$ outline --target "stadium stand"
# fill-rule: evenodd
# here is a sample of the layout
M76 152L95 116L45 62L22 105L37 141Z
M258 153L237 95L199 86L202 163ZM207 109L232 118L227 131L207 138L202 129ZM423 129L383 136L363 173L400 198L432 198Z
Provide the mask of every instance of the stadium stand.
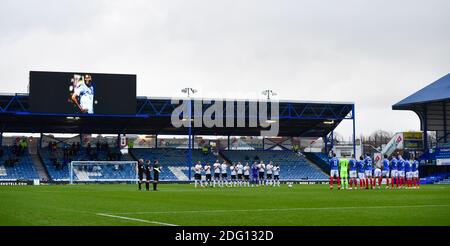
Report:
M56 147L52 148L50 147L39 149L39 155L52 180L56 181L69 180L69 163L72 161L108 161L112 160L123 161L134 161L134 159L128 155L119 155L120 151L116 148L90 148L82 147L76 150L69 151L67 148L61 147ZM128 165L124 171L121 166L111 166L109 167L103 166L92 171L90 166L88 170L77 169L76 174L81 177L82 176L86 179L90 178L95 179L100 177L103 179L119 179L129 177L130 172L135 172Z
M158 148L160 149L152 148L142 148L138 149L131 149L130 152L133 157L137 160L141 158L147 160L158 160L162 168L160 175L160 179L170 181L182 180L180 181L188 180L189 176L189 171L187 157L187 149L178 149ZM192 153L193 155L192 160L195 162L200 161L203 163L208 162L212 164L218 159L222 160L211 153L205 154L200 150L194 149Z
M89 137L85 139L84 134L95 133L105 135L121 135L125 133L129 135L156 134L160 136L167 135L188 135L192 138L192 132L188 131L186 127L175 127L171 122L171 117L176 106L172 102L171 98L136 97L136 109L135 114L123 114L119 112L108 114L108 117L96 117L86 116L81 119L77 116L65 113L49 114L51 110L43 110L36 112L32 110L33 99L28 93L0 94L0 117L3 124L2 132L21 133L42 133L61 134L80 134L71 138L70 142L79 137L81 142L91 141ZM344 120L355 120L354 114L348 117L354 108L354 103L324 102L280 101L277 105L281 117L285 119L279 127L277 137L323 137L328 135ZM143 157L148 160L159 159L164 172L160 175L161 180L184 180L188 174L193 174L189 169L187 153L191 152L193 157L190 161L214 162L218 157L211 154L204 155L200 150L185 146L187 149L169 150L165 149L160 153L156 153L157 150L130 150L130 154L136 158ZM52 181L68 178L69 172L67 166L68 160L92 160L84 148L70 158L65 157L63 146L59 146L53 153L50 149L41 148L37 150L38 154ZM323 173L301 156L293 156L292 159L272 159L282 165L282 178L309 179L326 177ZM195 129L195 136L260 136L263 129L249 125L244 127L200 127ZM219 149L231 149L232 141L227 141L224 145L215 145ZM106 156L103 152L98 152L94 160L105 160ZM334 124L323 124L324 120L333 119ZM203 103L203 99L194 99L194 104ZM264 102L270 109L273 105L271 101ZM235 106L234 115L238 116L238 107ZM201 108L203 113L210 108L206 106ZM247 106L254 100L245 100ZM209 102L213 105L218 100L214 99ZM65 141L54 140L60 144ZM39 143L45 142L40 138Z
M429 149L434 149L436 145L442 147L449 143L450 133L447 126L449 125L448 116L450 113L450 74L447 74L439 79L402 100L392 106L392 110L410 110L415 112L420 118L420 128L422 132L436 132L436 139L431 143L427 137L423 138L423 154L420 159L431 161L435 161L440 158L430 154Z
M20 155L15 154L12 147L2 147L2 154L0 158L0 180L14 180L29 179L27 180L34 179L39 179L38 175L35 169L30 155L27 150L23 151Z
M421 183L430 184L450 184L450 172L435 172L423 178L421 178Z
M450 151L441 151L434 157L437 159L450 159Z
M273 150L263 151L237 151L233 150L220 152L224 158L216 156L211 153L205 154L200 150L197 149L192 151L193 155L192 160L195 162L200 161L204 164L206 162L213 164L218 158L221 163L224 159L230 162L235 162L240 161L244 163L250 160L266 160L267 164L270 160L281 165L281 171L280 175L282 179L299 180L317 180L326 179L327 175L304 157L291 151L277 151ZM185 181L189 179L189 165L186 157L187 153L187 149L151 148L130 149L130 155L123 155L120 160L136 160L140 159L151 160L159 160L162 170L160 176L160 180L169 181ZM68 165L70 161L87 161L91 160L104 161L109 160L107 150L95 150L95 158L91 155L86 147L84 147L65 158L64 155L64 147L60 148L52 149L48 147L39 149L39 155L52 180L55 181L67 181L69 178L69 167ZM118 173L115 167L105 166L98 168L86 170L78 169L74 171L79 178L88 180L100 178L107 179L124 179L132 170L121 170ZM116 149L111 148L113 153Z
M326 153L316 152L311 152L311 154L315 155L321 159L323 161L327 163L328 161L328 157Z
M316 152L302 152L303 155L310 161L318 166L323 172L328 173L330 168L329 165L328 161L328 157L326 153Z
M439 184L450 184L450 177L449 179L447 174L447 178L444 179L436 183Z
M290 151L268 150L261 151L247 150L226 150L221 152L221 155L227 160L233 163L240 162L244 164L248 161L250 165L255 161L264 161L267 165L271 160L275 164L279 164L281 169L280 176L281 179L300 179L315 180L326 179L329 177L316 166L310 162L303 156Z

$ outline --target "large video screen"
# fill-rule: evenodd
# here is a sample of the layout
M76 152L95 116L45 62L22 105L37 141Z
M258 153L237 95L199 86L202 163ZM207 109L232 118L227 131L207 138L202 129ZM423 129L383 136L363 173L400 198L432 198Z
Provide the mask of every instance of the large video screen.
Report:
M105 74L78 72L74 73L62 72L45 72L31 71L29 88L30 94L30 112L37 113L67 114L108 115L127 115L136 113L136 75L114 74Z

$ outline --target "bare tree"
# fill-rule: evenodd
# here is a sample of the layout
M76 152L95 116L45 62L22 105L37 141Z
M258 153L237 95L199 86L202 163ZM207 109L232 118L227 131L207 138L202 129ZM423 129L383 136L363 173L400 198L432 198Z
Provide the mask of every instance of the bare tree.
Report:
M434 142L435 144L437 141L437 135L435 131L428 131L427 134L429 146L430 145L432 146Z
M382 130L377 130L370 135L369 139L372 139L373 145L378 147L384 144L387 144L393 136L393 133Z
M364 147L364 152L367 153L373 152L375 149L379 151L381 150L382 146L388 143L392 138L394 134L391 132L386 131L382 130L377 130L368 136L362 135L360 137L362 143Z
M336 132L334 132L333 135L333 142L336 144L342 143L344 142L344 138L340 133Z

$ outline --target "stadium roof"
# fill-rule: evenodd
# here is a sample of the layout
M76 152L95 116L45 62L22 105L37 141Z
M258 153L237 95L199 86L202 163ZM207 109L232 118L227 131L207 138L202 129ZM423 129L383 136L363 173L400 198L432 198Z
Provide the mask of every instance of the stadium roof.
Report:
M393 110L412 110L419 116L421 123L421 131L436 131L437 143L447 143L450 138L449 134L450 130L450 74L448 74L441 78L392 106ZM424 138L424 146L428 148L427 138Z
M29 94L15 94L13 95L0 95L0 132L46 133L88 133L111 134L149 134L172 135L188 135L188 128L174 128L171 123L171 116L173 109L178 105L171 105L171 98L159 98L137 97L137 107L135 115L93 115L41 114L29 112ZM325 102L279 101L279 136L324 137L337 127L342 120L353 119L352 112L354 103ZM192 128L193 135L242 136L259 136L263 128L237 127L225 127L219 128L196 127ZM208 106L203 106L204 112ZM237 113L235 113L235 123ZM192 99L195 101L200 99Z
M393 109L399 110L406 109L414 109L414 105L427 103L446 100L450 100L450 73L445 76L439 79L431 84L402 100L393 106Z

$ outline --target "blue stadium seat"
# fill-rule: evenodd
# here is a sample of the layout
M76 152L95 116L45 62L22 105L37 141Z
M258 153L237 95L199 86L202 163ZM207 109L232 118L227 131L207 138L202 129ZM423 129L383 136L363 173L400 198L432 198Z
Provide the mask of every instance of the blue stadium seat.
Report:
M42 161L52 180L59 181L65 181L69 180L69 161L90 161L86 148L82 148L76 155L69 157L69 159L64 162L63 157L63 149L59 147L56 151L56 156L63 166L58 169L51 159L51 151L47 148L43 148L39 150ZM109 166L102 165L94 168L93 166L89 167L83 167L73 168L83 173L89 180L102 179L131 179L135 177L135 171L133 165ZM101 161L107 161L108 159L106 150L96 150L97 155L96 160ZM134 161L131 157L124 155L121 160L124 161ZM118 149L111 148L112 151L118 151ZM74 175L76 180L78 176Z
M160 149L152 148L138 148L129 150L136 159L142 159L154 161L154 160L158 160L162 168L160 175L160 180L176 181L177 180L186 180L189 176L189 164L187 159L188 151L187 149L180 149L158 148ZM191 152L193 153L192 159L194 163L201 161L203 164L207 162L214 163L217 159L222 160L211 153L205 154L200 150L195 149Z
M327 163L328 163L329 159L328 161L329 158L327 154L326 153L318 152L312 152L310 153L316 156Z
M13 156L11 147L2 147L3 151L4 151L3 155L0 159L0 180L4 180L33 179L40 179L35 168L32 160L30 155L26 150L23 155L19 157L13 157L18 159L18 162L13 165L14 166L9 166L5 165L5 161L10 157L8 156Z
M286 179L299 180L303 179L312 180L320 180L328 178L326 174L321 171L318 167L306 160L303 156L290 151L268 150L261 151L247 150L227 150L220 153L230 161L234 163L240 162L244 164L247 162L251 164L255 161L263 161L267 164L271 161L275 164L280 164L280 179Z

